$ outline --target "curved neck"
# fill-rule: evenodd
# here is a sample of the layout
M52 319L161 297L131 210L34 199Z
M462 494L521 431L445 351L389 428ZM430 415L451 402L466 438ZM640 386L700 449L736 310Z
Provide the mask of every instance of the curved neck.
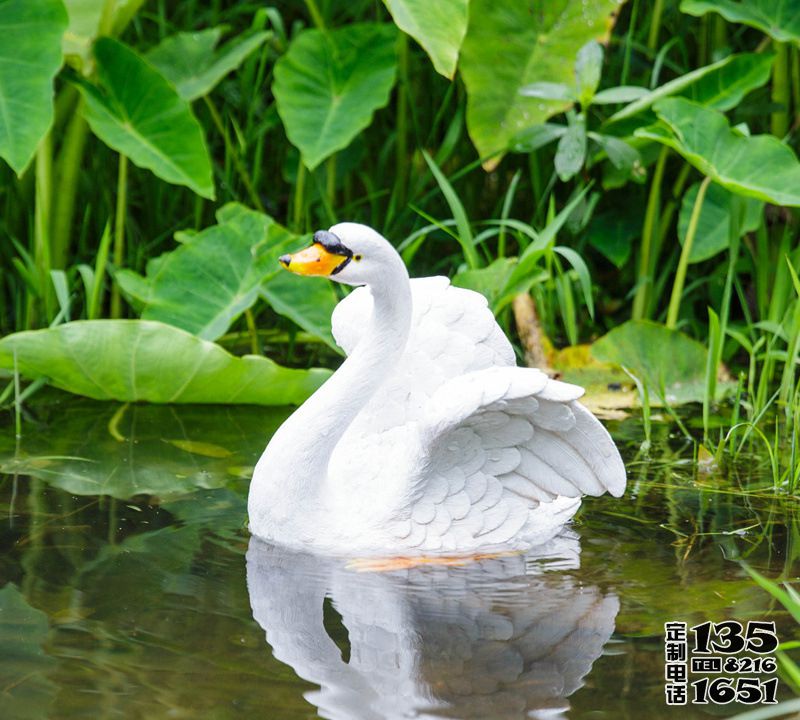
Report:
M264 463L263 471L257 471L258 479L270 483L284 498L300 493L308 500L326 478L331 455L350 425L402 356L408 339L412 310L411 290L407 270L398 255L369 286L373 299L373 311L367 327L355 349L330 379L283 424L272 438L259 464Z

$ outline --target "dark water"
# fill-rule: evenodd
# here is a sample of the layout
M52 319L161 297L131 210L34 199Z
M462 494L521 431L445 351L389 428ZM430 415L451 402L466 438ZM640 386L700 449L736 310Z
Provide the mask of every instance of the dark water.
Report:
M730 717L743 709L734 705L667 707L664 700L664 621L775 620L782 642L800 638L795 621L746 574L741 561L771 577L797 581L800 550L796 499L776 499L760 489L759 458L751 458L730 479L692 465L692 449L660 428L649 459L635 456L640 430L632 420L610 426L629 460L630 487L624 498L587 499L577 521L561 537L528 556L495 557L465 566L423 566L386 572L286 552L250 539L244 526L248 471L287 411L246 408L120 406L70 400L29 412L21 441L15 441L11 422L0 430L0 714L4 720L55 718L554 718ZM787 679L780 678L779 700L794 696Z

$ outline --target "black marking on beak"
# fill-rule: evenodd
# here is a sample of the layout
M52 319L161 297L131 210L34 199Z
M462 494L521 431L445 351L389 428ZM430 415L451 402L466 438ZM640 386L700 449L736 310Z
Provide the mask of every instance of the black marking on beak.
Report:
M335 275L344 269L351 261L353 257L353 252L343 244L341 240L334 234L328 231L322 230L315 232L313 238L314 242L323 246L329 253L342 256L346 259L332 271L330 275Z
M289 254L285 254L281 256L280 255L279 261L284 267L288 268L291 262L291 257Z

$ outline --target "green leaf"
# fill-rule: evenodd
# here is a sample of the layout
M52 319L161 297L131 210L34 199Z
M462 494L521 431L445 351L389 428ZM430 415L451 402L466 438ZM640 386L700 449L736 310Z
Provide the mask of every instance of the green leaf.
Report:
M323 32L315 29L305 30L295 37L288 50L277 62L272 90L289 139L301 152L305 165L312 170L333 153L348 146L357 135L370 124L375 111L387 104L396 77L397 67L396 45L397 31L392 24L353 24L337 29Z
M641 234L642 222L642 214L641 209L630 203L618 210L605 212L594 216L591 221L588 228L588 242L618 268L622 268L630 257L633 246L633 241Z
M68 27L62 38L62 51L65 56L78 58L81 66L90 58L92 43L97 35L103 12L104 4L95 0L62 0L67 11L69 20Z
M156 67L168 81L170 81L184 100L192 101L207 94L229 73L235 69L270 36L269 32L258 32L233 39L220 48L216 48L225 29L219 26L196 32L177 33L162 40L160 44L146 54L145 59Z
M462 248L462 253L470 268L479 268L483 263L474 245L474 239L466 211L457 194L444 174L427 152L423 150L423 156L449 206L456 224L457 238Z
M210 159L201 128L188 105L161 74L126 45L109 38L101 38L95 43L94 52L100 83L100 88L84 82L78 85L86 100L86 117L93 132L112 148L125 155L138 166L149 169L164 181L188 187L203 197L214 199L214 191Z
M556 172L562 181L567 181L580 171L586 158L587 140L585 122L577 121L568 127L566 132L559 141L554 162Z
M641 164L641 158L639 152L626 141L616 137L599 133L589 132L588 136L602 148L615 168L627 171L631 171L636 163Z
M734 23L742 23L758 29L780 42L800 43L800 8L794 0L746 0L742 3L731 0L683 0L680 5L680 11L695 16L701 16L711 12L717 12L728 21Z
M605 123L612 123L635 115L649 108L660 99L673 95L685 95L696 102L720 110L727 110L737 106L745 94L767 82L769 78L774 55L753 53L747 54L731 55L717 62L697 69L668 82L652 91L646 93L610 117Z
M131 404L127 406L77 399L43 411L36 423L26 427L24 437L17 441L10 427L0 433L0 470L5 473L30 475L75 495L89 496L106 495L125 500L138 495L153 495L163 500L202 488L221 488L255 465L268 439L288 415L289 407L268 408L243 405L224 407Z
M579 282L587 309L591 318L594 318L594 305L592 293L591 278L588 268L583 259L575 250L564 246L555 246L553 249L555 253L561 255L573 268L578 277Z
M8 583L0 591L0 685L3 689L3 716L17 720L38 720L50 716L51 707L58 690L58 686L47 677L55 664L55 660L44 653L42 646L49 637L49 622L46 614L30 606L15 585Z
M304 330L320 338L330 347L338 353L342 352L333 338L331 331L331 315L338 301L337 296L330 281L320 278L300 278L288 272L280 271L261 287L260 294L270 305L275 312L291 320Z
M800 206L800 165L791 149L772 136L765 135L744 137L732 131L725 116L718 112L681 98L665 98L653 106L662 123L637 130L634 135L662 143L674 149L699 170L734 193L756 198L779 205Z
M427 0L383 0L397 26L416 40L428 54L437 72L452 79L457 65L459 51L467 30L468 12L468 0L438 0L434 3Z
M534 272L538 263L555 242L556 237L573 212L583 201L590 187L589 184L571 198L571 199L540 233L535 241L529 244L522 253L495 306L496 312L510 302L517 293L529 290L532 285L540 279L539 274Z
M589 106L600 82L603 59L603 48L596 40L590 40L578 51L575 66L575 84L579 101L584 108Z
M15 333L0 339L0 367L13 369L15 351L20 373L29 378L47 377L52 385L70 392L101 400L144 401L159 403L232 403L278 405L303 402L329 375L329 371L321 369L301 370L287 369L264 357L251 356L235 357L220 347L169 325L145 320L96 320L71 322L48 329Z
M231 202L216 213L219 223L189 238L174 250L159 257L157 263L149 263L147 277L143 278L129 271L116 273L123 290L142 304L141 319L158 321L179 327L207 340L215 340L224 334L234 320L255 303L261 285L267 277L280 271L277 260L297 238L269 217Z
M462 48L460 67L467 90L467 128L487 170L494 168L516 134L528 127L542 123L549 117L566 109L568 103L525 97L518 92L524 86L543 81L573 85L576 54L590 40L604 41L609 35L614 15L620 4L618 0L599 0L588 4L582 0L555 0L537 4L535 10L525 2L498 3L493 0L471 0L469 11L469 27Z
M705 371L707 350L705 346L680 332L649 321L627 321L593 343L591 350L593 356L598 360L627 368L648 387L651 394L662 399L662 387L669 405L703 401L705 390Z
M506 286L517 262L517 258L498 258L488 266L484 268L463 270L452 278L452 285L473 290L484 295L492 308L499 298L502 291Z
M514 152L526 153L531 152L550 143L556 139L560 138L567 132L567 126L550 123L544 123L532 126L521 131L511 140L510 150Z
M616 86L599 92L595 94L592 100L592 105L605 104L628 103L641 98L649 93L647 89L639 86Z
M564 83L558 83L542 81L523 86L519 92L522 96L534 98L571 103L577 100L572 86Z
M41 140L48 131L53 121L53 80L62 63L61 38L67 26L68 18L61 0L4 0L0 5L0 155L18 175L22 174L30 162Z
M91 55L92 45L96 37L105 34L118 36L146 0L64 0L69 18L69 25L62 41L62 49L69 62L87 75L91 69Z
M697 263L710 258L728 248L730 241L730 224L733 195L720 185L712 184L707 189L698 221L698 225L689 257L689 263ZM683 197L678 222L678 235L680 243L684 244L689 222L700 183L696 183L687 190ZM761 222L764 206L762 201L746 197L744 218L740 228L740 236L757 229Z
M737 107L746 94L767 83L770 77L775 56L768 53L750 53L731 56L730 61L711 73L707 74L688 86L679 94L702 105L723 111Z

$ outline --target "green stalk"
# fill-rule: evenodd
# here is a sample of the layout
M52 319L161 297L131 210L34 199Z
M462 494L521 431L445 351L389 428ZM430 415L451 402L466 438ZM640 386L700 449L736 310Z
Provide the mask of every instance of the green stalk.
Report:
M628 78L632 48L633 35L637 21L639 4L639 0L634 0L632 7L628 30L625 37L623 56L623 62L620 79L620 85L624 85L628 84Z
M261 213L266 211L256 191L247 169L244 164L237 149L234 145L226 129L222 119L216 107L210 98L207 95L203 98L211 116L212 120L223 139L228 157L232 159L237 172L244 185L251 202Z
M57 268L65 268L67 263L71 233L75 209L75 200L79 183L78 180L88 133L88 125L82 114L83 98L78 99L73 115L66 128L63 142L56 161L56 175L59 191L53 199L54 207L50 231L52 248L53 266Z
M396 136L395 151L396 163L393 193L396 207L401 208L405 205L407 196L408 158L408 115L409 111L408 98L409 91L408 72L408 45L406 33L401 33L398 46L399 77L396 118Z
M718 360L723 342L723 338L721 334L719 317L710 306L708 310L709 320L709 328L708 332L709 344L707 356L705 379L705 389L702 412L704 436L704 445L709 446L709 435L710 409L716 395L716 384L718 364Z
M791 83L792 100L794 109L794 125L800 124L800 51L797 46L791 46L791 69L790 73Z
M121 269L124 261L125 239L125 228L127 197L127 176L128 160L125 155L120 154L119 158L116 208L114 228L114 265L117 270ZM115 319L121 317L121 297L119 288L115 280L113 285L111 299L111 317Z
M103 289L111 237L110 227L107 222L98 249L95 263L93 284L90 296L87 305L87 319L98 319L102 303L102 291Z
M689 259L706 191L711 181L711 176L706 176L700 185L690 219L684 244L682 249L674 282L667 315L666 326L671 329L676 327Z
M651 16L651 22L648 35L647 46L649 50L654 51L658 43L658 38L660 30L661 18L663 11L663 0L655 0Z
M788 48L786 44L773 41L773 46L776 55L773 66L771 96L772 103L779 107L771 113L770 122L771 133L782 140L789 132L789 109L791 98L791 89L789 77L789 67Z
M335 206L336 200L336 156L334 153L326 162L326 191L325 189L328 204L332 210Z
M293 231L300 233L305 232L305 183L306 169L301 155L298 162L295 187L293 209Z
M788 419L791 409L789 402L789 397L794 387L795 367L797 363L797 357L800 350L800 279L792 264L791 259L788 254L784 256L791 275L797 297L794 306L790 323L786 328L788 336L786 359L781 380L779 401L784 403Z
M522 170L517 170L512 178L504 198L500 218L502 222L498 236L497 254L499 258L504 258L506 253L506 227L504 223L509 217L511 207L516 191L517 187L522 175Z
M646 210L642 234L642 244L640 252L639 267L632 313L632 319L637 320L645 318L650 290L653 280L651 269L651 254L656 231L660 205L660 190L663 178L667 156L669 151L665 146L660 152L653 175Z
M246 321L250 338L250 350L253 355L262 355L259 343L257 326L256 325L254 315L251 308L248 308L245 312Z
M316 28L322 31L326 31L324 19L315 1L316 0L305 0L308 11Z
M13 352L14 370L13 380L14 386L14 401L15 423L15 428L16 438L20 438L22 434L21 430L22 426L21 419L20 376L18 368L17 350L15 348Z
M44 316L49 323L53 318L53 296L50 279L50 271L52 267L51 250L49 231L51 224L52 176L52 133L48 132L42 140L36 153L35 162L35 206L34 229L34 257L35 265L39 272L38 279L39 290L44 312ZM35 313L29 317L29 321L35 322Z
M715 14L712 29L712 58L715 58L715 50L724 50L728 45L728 28L727 23L724 18Z

